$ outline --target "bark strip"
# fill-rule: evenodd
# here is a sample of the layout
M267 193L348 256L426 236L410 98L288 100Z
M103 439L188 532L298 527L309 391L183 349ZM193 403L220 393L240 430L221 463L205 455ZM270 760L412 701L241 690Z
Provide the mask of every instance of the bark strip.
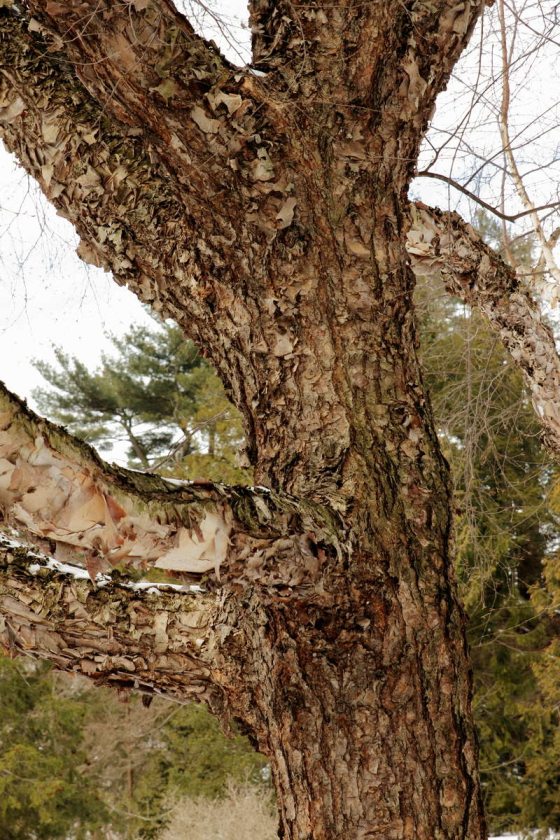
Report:
M197 578L211 572L213 578L245 584L254 583L268 587L277 595L290 593L293 587L313 588L318 580L322 558L335 555L336 527L328 513L316 506L261 489L172 481L104 464L89 446L71 436L64 430L35 415L20 400L0 385L0 510L7 522L43 541L54 544L56 557L84 564L93 578L99 572L115 567L143 572L153 567Z
M435 270L440 271L448 291L483 314L500 337L513 360L522 371L530 391L534 407L544 429L547 444L556 454L560 454L560 358L551 328L546 322L538 305L513 269L504 262L458 214L432 209L421 203L417 203L411 207L413 223L408 236L407 247L415 273L424 275Z

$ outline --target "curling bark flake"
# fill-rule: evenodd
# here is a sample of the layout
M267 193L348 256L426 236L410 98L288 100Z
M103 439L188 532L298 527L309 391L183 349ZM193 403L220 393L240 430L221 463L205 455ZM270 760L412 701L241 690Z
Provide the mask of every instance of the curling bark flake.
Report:
M202 580L204 592L150 594L107 580L97 589L68 577L68 569L5 544L0 547L0 604L5 644L55 658L59 666L91 673L97 680L204 697L221 719L238 719L272 763L284 839L481 840L485 835L470 703L471 688L462 614L452 570L450 481L436 436L416 354L410 261L439 266L445 251L449 286L485 311L530 377L531 340L514 343L524 297L458 221L448 241L432 231L450 226L434 212L410 207L405 197L424 130L436 101L484 6L481 0L303 4L250 0L255 65L235 69L165 0L55 2L27 0L0 7L0 131L5 142L81 236L80 256L106 268L164 315L173 317L212 359L244 418L250 459L262 490L175 484L107 467L83 445L38 418L7 392L1 392L0 503L5 517L38 551L97 569L163 566ZM532 392L550 403L553 396L542 381ZM525 297L535 331L545 330ZM79 642L76 615L87 638Z

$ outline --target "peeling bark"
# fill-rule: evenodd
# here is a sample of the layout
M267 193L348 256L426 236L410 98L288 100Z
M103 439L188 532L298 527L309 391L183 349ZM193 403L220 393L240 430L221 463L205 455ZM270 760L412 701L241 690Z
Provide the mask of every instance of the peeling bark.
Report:
M103 641L91 665L91 650L108 616L106 604L123 605L123 629L131 626L129 599L141 598L131 586L103 586L96 594L87 580L61 585L56 570L30 573L13 561L4 565L0 608L8 623L5 629L15 648L53 657L59 666L85 672L94 668L97 679L181 692L185 680L185 694L201 692L225 721L240 720L271 761L279 794L285 837L480 837L481 823L472 728L468 714L471 689L463 637L463 616L457 605L450 569L448 525L441 533L437 517L446 517L445 506L419 520L415 505L428 512L429 495L412 495L410 508L398 503L382 534L354 534L351 544L340 544L339 553L315 542L316 532L294 533L294 514L310 505L263 491L244 491L244 504L232 503L230 546L221 567L221 611L207 632L222 634L220 647L210 643L213 690L200 688L199 670L174 661L182 677L170 676L156 655L148 662L135 640L132 652ZM111 558L111 538L120 531L125 538L126 564L134 565L171 552L177 562L187 546L176 539L183 527L194 547L201 545L191 511L223 509L235 492L222 487L167 485L162 478L105 467L88 447L30 412L16 399L4 392L0 443L2 458L2 506L8 518L54 544L67 560L95 548L98 556ZM167 619L159 597L143 607L149 640ZM81 643L71 616L77 601L83 605L78 614L86 626ZM253 523L255 537L236 531L243 519ZM186 641L178 639L175 649L192 656ZM145 542L155 526L160 543ZM267 536L279 524L285 527L281 535ZM384 509L390 513L391 497L383 498ZM173 596L180 623L181 606ZM252 516L245 515L252 498Z
M317 8L252 0L255 61L267 76L229 66L165 0L136 3L31 1L0 8L0 130L5 142L81 235L80 256L104 266L206 348L243 415L257 481L271 490L169 484L163 480L105 466L88 450L2 392L0 503L6 517L41 547L79 555L94 577L98 561L142 569L154 564L204 578L204 616L213 614L198 654L181 622L190 615L190 594L147 595L113 582L94 591L91 583L62 580L56 568L31 575L17 551L3 548L4 637L45 656L51 644L64 667L80 669L80 649L68 604L78 603L87 638L101 640L100 678L119 681L126 677L114 657L130 658L145 684L186 693L199 687L223 720L238 719L272 763L285 839L480 840L485 836L470 701L471 690L464 621L452 572L451 499L447 465L441 455L416 353L412 295L414 280L405 246L409 220L406 193L426 121L483 3L325 4ZM101 625L107 604L118 613L116 649ZM38 579L63 597L42 598ZM136 612L150 629L136 638ZM175 656L171 678L159 657ZM160 652L164 627L172 651Z
M412 207L412 226L408 236L408 250L415 273L424 274L439 270L449 292L484 315L522 372L531 394L534 407L544 429L546 443L556 454L560 453L560 359L552 331L535 301L513 269L485 244L475 230L455 213L438 211L419 203Z
M261 489L173 481L104 464L92 449L60 428L37 416L0 383L0 509L6 522L42 544L54 545L54 557L83 564L94 580L97 573L116 568L143 572L155 567L198 579L210 571L217 580L260 585L278 597L296 587L311 590L316 587L327 558L340 552L337 523L327 510Z
M95 590L81 568L62 564L0 535L0 644L8 654L23 653L52 661L59 669L83 674L102 684L131 688L148 693L163 693L181 698L188 696L207 701L213 706L220 705L220 693L212 682L212 669L216 660L215 650L221 633L219 596L192 591L187 587L142 587L116 580L103 582Z

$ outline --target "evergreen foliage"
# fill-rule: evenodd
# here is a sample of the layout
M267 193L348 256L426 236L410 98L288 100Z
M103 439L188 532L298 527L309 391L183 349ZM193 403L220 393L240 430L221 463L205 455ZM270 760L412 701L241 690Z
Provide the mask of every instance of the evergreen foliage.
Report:
M193 703L180 707L161 730L161 742L159 748L152 758L147 785L144 777L138 787L137 796L138 806L144 815L153 815L154 819L139 825L139 836L143 838L156 838L166 823L166 803L181 797L214 799L224 796L230 782L262 784L262 773L266 760L251 748L246 738L234 733L227 739L220 730L218 723L205 708Z
M109 826L109 814L92 780L82 774L85 758L83 731L88 706L82 693L64 697L49 677L49 666L24 660L16 663L0 656L0 694L2 709L0 720L0 837L4 840L42 840L72 836L79 840L101 826Z
M134 327L121 338L111 337L116 353L103 355L101 364L93 373L76 357L70 357L55 347L56 366L39 361L34 364L50 385L33 393L40 410L67 426L76 434L107 452L125 441L130 466L186 478L203 478L232 483L247 482L246 474L236 464L236 454L243 439L240 418L227 399L222 386L213 370L202 357L193 343L184 339L178 327L170 323L155 322L153 328Z
M166 824L169 808L167 803L177 797L190 796L211 798L223 796L230 780L262 782L261 771L265 764L264 758L255 752L246 739L234 733L229 738L221 732L217 722L204 707L193 703L183 705L157 697L147 709L136 694L128 694L120 698L112 690L91 688L89 713L84 732L84 742L87 753L87 764L84 771L98 790L111 814L113 823L124 837L156 838Z
M204 707L193 704L181 705L158 698L147 709L134 693L119 697L114 691L92 687L85 679L54 673L48 664L0 658L0 694L3 718L0 722L0 837L4 840L67 840L105 840L109 838L154 838L160 835L170 814L168 803L179 797L222 797L231 781L261 783L265 758L254 752L247 739L235 734L227 738Z

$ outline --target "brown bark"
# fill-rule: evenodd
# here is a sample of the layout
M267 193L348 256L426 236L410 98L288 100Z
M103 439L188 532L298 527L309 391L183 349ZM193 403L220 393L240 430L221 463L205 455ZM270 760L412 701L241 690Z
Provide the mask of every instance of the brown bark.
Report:
M59 669L82 673L100 683L139 690L148 693L164 693L179 697L190 696L220 705L220 697L211 678L216 642L220 635L220 596L195 591L187 586L144 585L124 582L118 578L98 580L98 587L93 589L83 568L61 563L0 534L0 640L5 651L12 654L20 652L51 660Z
M167 560L190 574L206 575L206 607L216 612L197 658L182 630L178 594L167 595L174 608L141 600L149 632L135 637L136 590L79 583L80 616L90 637L102 640L106 679L123 679L111 656L129 656L146 684L188 691L204 662L207 696L223 719L237 718L272 762L285 838L394 838L398 840L480 840L484 835L463 620L451 567L450 485L418 367L406 236L410 223L406 192L426 122L482 8L482 2L296 5L252 0L255 60L267 75L256 78L250 68L234 69L201 40L167 0L128 3L31 1L0 11L0 129L5 141L81 235L81 256L104 265L205 347L242 412L257 480L274 490L181 486L107 467L84 448L3 393L1 508L29 539L49 540L82 556L143 568ZM80 668L80 646L65 636L77 583L63 583L53 569L43 575L64 597L43 600L38 577L11 562L1 574L12 643L46 655L53 632L72 652L63 667ZM157 636L164 611L170 618L173 679L147 651L146 635ZM115 655L100 627L106 598L123 603Z
M522 371L531 394L535 410L542 424L547 444L557 454L560 450L560 361L553 333L528 289L512 267L508 265L482 241L476 231L455 213L442 212L418 203L412 207L412 226L409 232L407 248L416 273L425 275L437 271L441 273L448 291L483 314L500 338L514 361Z

